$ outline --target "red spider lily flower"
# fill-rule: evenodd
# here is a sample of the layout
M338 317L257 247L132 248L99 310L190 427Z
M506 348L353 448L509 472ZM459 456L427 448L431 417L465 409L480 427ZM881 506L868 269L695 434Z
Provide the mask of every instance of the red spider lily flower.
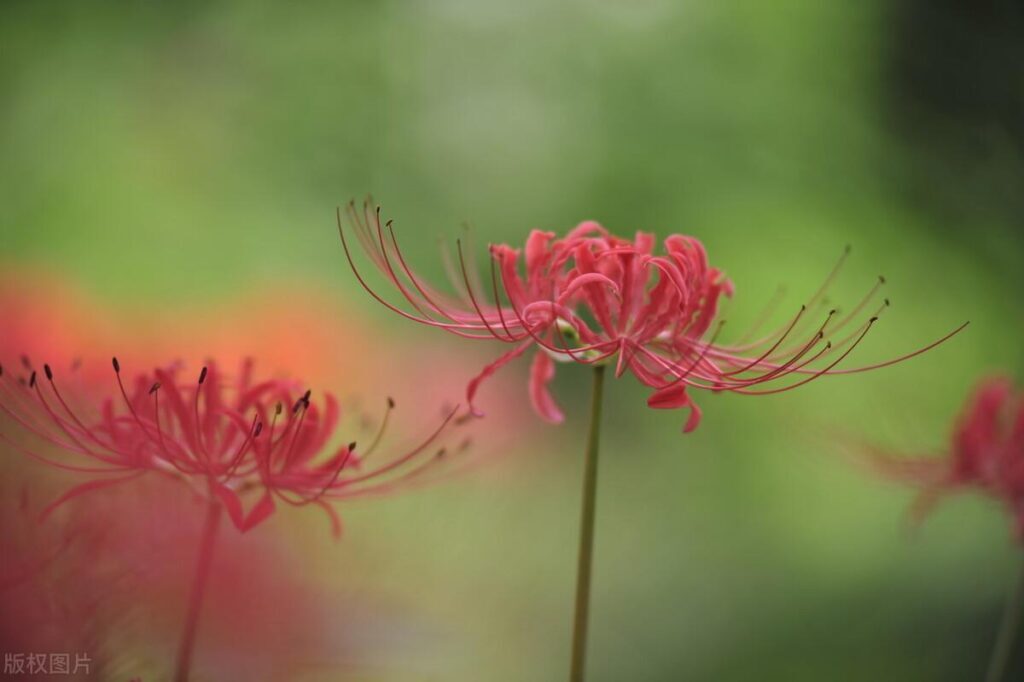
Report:
M530 374L530 400L537 413L551 423L561 423L564 414L548 390L558 361L591 365L615 363L617 377L628 371L653 390L647 405L659 409L690 408L683 432L695 430L702 414L688 392L693 388L763 396L792 389L827 375L855 373L894 364L934 348L963 329L965 324L933 343L902 356L867 366L839 369L838 365L861 343L889 302L876 302L884 277L846 314L824 310L825 293L838 272L846 253L818 292L784 326L760 339L729 344L718 343L720 298L733 295L733 286L720 270L710 265L704 246L696 238L674 234L663 240L660 250L653 234L638 232L632 240L616 237L595 222L584 222L559 239L553 232L531 231L522 250L501 244L490 246L490 286L480 283L476 268L468 266L460 241L457 267L447 262L455 296L439 292L411 270L400 249L391 221L381 222L380 211L365 204L360 212L352 202L347 208L353 232L368 256L408 305L392 304L370 286L357 267L339 209L338 226L346 256L360 283L376 300L406 318L464 337L502 342L512 347L468 383L467 400L475 415L474 398L482 382L531 348L536 349Z
M1024 392L1014 393L1012 382L1008 377L997 376L981 381L970 396L955 424L948 449L944 455L915 458L906 458L879 451L872 452L872 461L886 476L921 488L921 492L912 508L912 518L919 522L942 497L955 491L976 490L1002 503L1013 520L1017 538L1024 542Z
M449 415L437 430L412 450L380 462L373 458L395 404L390 399L381 427L370 447L357 453L356 443L336 444L340 411L336 398L326 393L321 405L313 401L311 391L302 392L295 382L272 379L255 381L252 362L245 362L234 378L224 377L213 362L202 368L197 380L183 380L181 366L174 365L124 381L119 361L113 358L116 390L98 401L62 389L50 365L44 365L41 374L24 358L26 376L16 377L0 366L0 409L23 430L64 455L55 457L0 433L0 438L33 458L61 469L93 476L90 480L69 490L46 509L44 515L77 496L152 474L179 478L204 497L220 503L238 530L245 532L271 516L278 501L293 506L317 505L329 515L335 536L340 533L340 521L330 501L386 493L403 484L417 482L444 451L430 448L455 415Z

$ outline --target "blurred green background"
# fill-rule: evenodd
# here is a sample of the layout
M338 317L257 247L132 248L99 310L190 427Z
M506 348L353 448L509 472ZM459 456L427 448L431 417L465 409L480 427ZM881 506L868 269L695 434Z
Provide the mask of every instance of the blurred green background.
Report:
M504 3L436 0L333 3L4 3L0 11L0 265L60 271L112 307L130 309L224 298L275 280L333 292L398 334L432 345L455 342L387 314L358 289L336 240L334 208L372 191L423 273L441 275L435 244L469 221L480 241L522 242L529 227L565 230L587 217L625 234L637 229L696 234L738 287L726 313L732 327L753 319L781 283L793 309L814 290L847 243L855 249L836 291L841 301L855 301L883 272L894 306L852 361L864 364L921 346L969 319L967 332L924 357L874 373L834 378L774 398L698 395L706 417L696 434L680 436L681 415L646 410L645 392L630 379L611 384L600 484L590 673L598 680L978 680L1019 555L1000 509L970 497L948 502L910 539L902 530L910 492L872 479L845 459L828 433L842 433L917 454L944 446L952 418L973 382L985 372L1023 370L1021 285L1024 160L1024 26L1018 6L993 2L734 3L573 1ZM441 488L351 508L344 542L328 546L318 522L297 525L310 572L340 591L387 596L403 625L351 623L357 641L373 640L365 680L561 680L567 671L587 372L570 366L559 373L556 389L570 416L562 429L542 427L484 473ZM525 400L525 366L510 367ZM413 355L366 361L416 365ZM318 679L365 679L320 671Z

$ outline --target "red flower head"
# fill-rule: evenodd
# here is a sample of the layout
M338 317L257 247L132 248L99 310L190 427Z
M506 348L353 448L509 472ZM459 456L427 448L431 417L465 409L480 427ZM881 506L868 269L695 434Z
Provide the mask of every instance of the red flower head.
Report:
M1024 541L1024 393L1014 394L1011 381L1006 377L994 377L981 381L968 400L954 427L949 448L944 457L905 458L874 451L874 463L889 477L916 485L923 490L913 508L913 517L919 521L941 497L958 490L974 489L1002 502L1013 519L1018 538Z
M591 365L615 362L617 376L629 371L654 391L647 404L654 408L691 408L683 431L690 432L698 425L701 412L689 396L689 388L757 395L783 392L829 374L852 373L894 364L938 345L966 326L921 349L895 359L865 367L835 369L863 339L888 304L887 299L872 306L884 281L881 277L868 295L846 314L822 310L820 320L811 322L839 265L818 292L785 326L759 340L731 345L717 343L722 321L717 320L720 297L733 295L732 283L709 262L703 245L693 237L670 235L658 250L655 236L639 231L632 241L616 237L595 222L583 222L561 239L551 232L531 231L523 250L497 244L490 248L490 283L482 285L458 244L459 268L448 266L456 297L437 292L410 269L400 249L390 221L382 224L379 211L364 205L362 213L349 203L351 225L365 252L410 306L393 305L370 287L356 266L339 211L339 230L347 257L360 282L375 299L406 318L468 338L501 341L513 347L486 368L468 385L467 396L471 411L480 383L531 348L536 348L530 378L530 397L535 410L549 422L560 423L564 416L548 390L556 360Z
M124 381L118 359L112 361L116 382L113 392L97 401L61 386L49 364L39 373L26 358L25 376L16 378L0 367L0 409L41 443L63 454L56 457L0 433L0 438L36 459L59 468L95 477L73 488L48 507L45 513L79 495L151 474L174 477L192 486L201 496L220 502L237 528L244 532L272 515L277 501L294 506L317 505L329 515L336 536L341 524L329 501L385 493L404 483L417 482L444 450L435 451L430 447L453 417L449 416L434 433L414 449L379 463L372 459L395 403L390 400L378 434L369 448L357 450L356 443L339 444L337 434L340 412L336 399L328 393L319 405L294 382L274 379L254 380L252 361L244 362L237 376L225 377L214 363L207 365L193 381L181 379L181 367L174 365Z

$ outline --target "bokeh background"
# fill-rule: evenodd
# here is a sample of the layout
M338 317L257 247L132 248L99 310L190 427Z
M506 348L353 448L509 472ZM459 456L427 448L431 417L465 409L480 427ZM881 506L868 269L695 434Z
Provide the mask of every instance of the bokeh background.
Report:
M169 354L258 354L371 404L389 394L415 397L409 419L424 424L436 415L422 399L459 400L462 385L496 349L467 345L391 316L362 293L344 262L334 223L335 206L371 192L395 222L411 262L439 277L438 239L453 241L469 222L482 255L486 241L520 242L533 226L562 231L589 217L617 231L696 234L737 286L729 326L752 321L780 284L792 309L815 290L847 243L854 246L834 299L853 302L884 273L893 307L854 358L858 365L911 350L970 320L967 332L925 356L879 372L828 379L776 397L699 396L706 417L696 434L680 436L681 415L645 409L645 391L628 378L611 384L601 467L590 671L592 680L959 680L979 678L1019 556L1001 512L977 498L950 500L913 535L905 527L910 492L876 479L852 462L842 444L870 442L914 454L939 451L970 385L987 372L1024 370L1021 289L1024 207L1024 19L1018 5L996 2L727 3L612 0L510 3L435 0L382 2L57 4L8 1L0 9L0 262L5 290L0 332L31 348L87 343L100 357L154 344ZM444 486L343 508L346 536L335 544L316 515L278 515L246 550L302 586L319 611L316 646L286 639L298 630L275 608L289 672L243 665L253 616L226 603L210 618L238 636L214 638L196 654L199 679L561 680L567 672L587 377L581 368L560 371L555 389L570 415L563 428L546 427L526 413L526 367L516 364L482 395L493 424L476 438L486 465ZM144 638L112 628L94 646L117 649L117 674L165 675L159 633ZM9 476L33 468L4 451ZM4 618L17 621L29 607L9 601ZM144 584L132 601L148 603Z

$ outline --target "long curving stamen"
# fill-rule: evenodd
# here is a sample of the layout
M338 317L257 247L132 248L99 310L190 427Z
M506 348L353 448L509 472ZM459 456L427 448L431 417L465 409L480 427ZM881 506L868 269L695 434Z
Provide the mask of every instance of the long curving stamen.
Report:
M48 418L44 421L36 415L37 402L28 397L27 382L21 379L16 383L13 376L5 374L0 367L0 389L7 396L7 400L0 400L0 409L11 417L17 424L43 441L58 448L86 456L95 456L87 450L83 450L73 443L66 442L51 431L52 420Z
M88 437L102 448L108 450L112 449L111 445L100 440L95 434L93 430L88 428L79 418L64 399L55 382L53 373L49 364L44 364L44 373L52 391L60 404L84 435Z
M703 349L693 361L686 371L679 373L675 364L668 370L675 378L664 386L659 387L660 391L675 386L684 381L689 377L706 357L710 349L714 347L716 341L726 321L722 319L717 326L710 340L705 344ZM640 350L640 344L637 344L638 350Z
M430 318L429 313L421 308L417 300L401 281L392 264L389 255L389 250L386 244L380 219L380 207L376 208L375 218L377 237L386 271L389 278L415 310L425 317ZM397 242L391 221L387 221L386 225L389 230L395 253L405 274L422 299L440 316L447 319L451 322L458 322L443 309L428 295L406 263Z
M386 408L381 423L375 436L368 449L360 456L360 461L364 462L374 453L381 442L388 425L392 413L396 405L394 399L389 397L387 400Z
M852 245L846 245L842 254L831 271L826 278L820 287L807 303L807 307L811 307L825 294L839 274L845 262L848 258L852 249Z
M161 382L155 382L149 390L149 394L153 396L154 421L158 438L157 442L161 458L182 473L188 474L197 472L199 470L194 466L183 467L182 459L187 460L187 450L181 447L176 441L172 441L178 448L181 454L186 454L185 458L173 455L167 447L160 416L159 392L161 387Z
M300 495L300 501L293 501L279 491L276 491L279 498L294 506L303 506L315 503L322 499L326 494L335 484L348 463L355 452L356 446L354 442L348 445L344 454L339 460L338 464L334 467L334 471L324 484L320 485L318 491L313 495L308 497Z
M507 325L502 307L502 303L499 290L494 255L491 250L489 260L490 270L494 300L499 319L502 326L509 338L518 341L522 339L522 336L514 336Z
M967 321L952 331L935 341L921 348L898 357L885 361L865 366L831 372L831 374L852 374L880 368L892 365L910 359L926 352L944 343L961 332L969 326L970 321Z
M886 278L880 275L870 290L858 303L855 307L840 320L836 324L825 337L829 337L844 328L851 322L858 317L864 309L877 294L882 287L886 284ZM885 306L889 305L889 299L885 299Z
M352 490L343 489L333 496L337 499L348 499L366 497L392 491L399 486L404 487L420 478L427 471L433 468L448 455L447 449L442 447L430 457L421 461L415 466L390 479L358 487ZM433 480L437 480L436 476Z
M119 464L118 460L90 448L78 438L70 427L70 423L60 417L51 407L43 394L37 378L37 372L33 371L30 377L28 384L29 389L35 391L40 403L52 421L80 449L90 456L105 462L112 464ZM111 449L104 447L104 449Z
M864 326L859 335L846 351L845 351L835 360L821 369L793 384L787 386L771 389L767 389L759 391L748 391L744 389L734 389L734 392L744 395L766 395L780 393L797 388L817 379L827 374L833 373L832 369L845 359L863 340L878 319L877 317L872 317Z
M311 390L307 390L294 406L289 421L289 425L296 420L294 415L299 414L297 421L297 425L293 432L289 445L284 457L280 472L283 472L290 467L294 455L296 444L301 435L304 422L310 406L310 402Z
M375 478L397 469L414 458L426 449L444 430L451 423L461 406L457 405L446 417L441 424L425 441L408 453L374 470L349 479L341 479L336 483L340 486L349 486Z
M263 428L262 423L259 419L259 414L255 414L253 418L252 424L249 429L246 436L235 455L229 463L221 479L222 483L228 481L237 471L245 455L248 451L255 440L260 434Z
M356 265L346 238L339 207L337 213L338 229L347 260L361 287L375 300L393 312L411 321L442 329L463 338L478 339L488 339L492 337L488 334L475 334L463 330L469 329L475 331L483 328L469 324L457 324L440 322L436 320L417 316L410 313L387 301L369 285Z
M476 299L468 274L463 250L461 240L457 240L457 250L459 257L460 266L467 293L480 319L495 339L507 342L516 342L512 337L504 338L495 331L487 319Z
M800 310L783 334L777 340L772 346L761 355L742 367L729 372L723 373L727 376L742 373L754 367L758 366L767 358L773 354L776 350L790 334L806 311L807 309L806 305L802 305Z
M152 442L154 442L149 430L137 413L128 395L123 383L121 375L121 366L116 356L112 358L112 364L119 389L120 394L132 417L144 435Z

